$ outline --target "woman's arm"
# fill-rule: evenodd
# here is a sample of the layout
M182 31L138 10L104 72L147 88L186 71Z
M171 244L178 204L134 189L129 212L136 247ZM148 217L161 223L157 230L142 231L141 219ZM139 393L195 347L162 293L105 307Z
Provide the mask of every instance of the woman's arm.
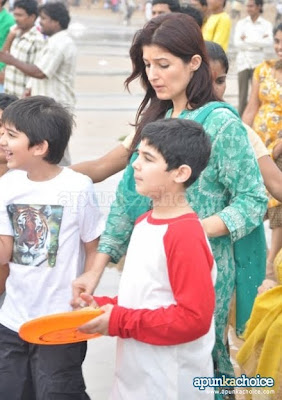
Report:
M127 248L136 219L150 209L150 198L142 196L137 193L135 188L134 171L132 165L138 154L134 153L131 158L129 163L124 172L123 177L118 186L115 199L111 206L110 212L107 219L105 230L101 236L98 248L98 252L108 254L110 257L112 262L117 263L126 252Z
M242 116L242 120L248 125L252 127L255 116L257 113L260 105L259 96L259 82L253 77L252 83L252 87L249 101L244 112Z
M265 189L254 152L248 139L246 131L241 122L238 118L232 116L229 111L219 113L214 111L204 124L204 128L211 131L218 127L213 141L211 165L216 173L213 177L215 181L215 199L210 201L216 201L217 191L221 191L227 203L226 207L210 216L208 221L214 230L207 233L215 237L226 233L225 226L228 230L233 242L243 237L249 233L262 222L264 214L266 210L267 200Z
M97 253L96 253L99 241L99 238L97 238L93 240L84 244L85 255L84 272L85 272L89 271L92 267L94 262L95 257Z
M215 215L213 215L202 220L202 225L205 232L207 236L211 238L213 237L217 237L230 234L229 233L229 231L227 227L223 221L219 216Z
M78 164L72 165L70 168L76 171L84 174L90 177L94 183L100 182L125 168L127 164L129 152L122 144L112 150L102 157L96 160L82 162Z
M279 201L282 202L282 173L277 166L269 156L264 156L260 158L259 157L258 161L261 172L263 177L264 183L267 189L272 196Z

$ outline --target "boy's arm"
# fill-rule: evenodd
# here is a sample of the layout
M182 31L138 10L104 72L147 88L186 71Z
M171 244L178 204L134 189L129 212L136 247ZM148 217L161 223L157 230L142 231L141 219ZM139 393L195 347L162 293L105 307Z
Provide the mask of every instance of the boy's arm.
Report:
M1 235L0 238L0 265L9 263L10 260L12 255L13 245L13 237L11 236L5 235Z
M97 238L93 240L84 244L85 255L85 259L84 272L86 272L90 270L91 269L94 262L95 256L99 241L99 238Z
M72 284L73 296L71 304L74 309L81 306L80 294L84 292L88 294L92 294L101 276L106 264L104 262L101 268L99 263L98 265L99 258L97 258L98 253L96 252L100 236L104 227L104 219L100 211L94 191L93 185L89 178L83 177L85 184L84 190L81 191L82 195L77 198L82 199L82 203L77 205L78 209L78 220L81 239L84 243L86 255L84 273L74 280Z
M83 293L92 294L97 286L103 273L106 266L110 262L110 257L106 254L100 253L96 253L95 259L89 269L84 273L77 278L72 282L72 293L73 297L72 298L71 304L73 308L79 308L81 305L80 295Z
M175 345L195 340L208 332L213 314L215 301L214 289L211 274L211 270L213 263L213 258L202 232L202 239L190 240L192 231L186 232L182 229L179 233L174 231L166 235L165 242L169 277L176 304L156 309L131 309L119 306L109 305L102 307L106 313L82 326L81 331L88 333L98 332L124 338L133 338L140 341L156 345ZM203 230L199 225L198 229ZM99 305L99 297L97 302Z
M246 107L242 116L242 121L246 124L250 126L252 126L254 121L254 119L258 111L260 106L259 93L259 81L258 70L256 69L253 76L252 81L252 87L251 92L248 103Z
M0 265L0 295L2 295L3 294L5 290L5 286L7 278L9 274L9 265L7 264L3 265Z

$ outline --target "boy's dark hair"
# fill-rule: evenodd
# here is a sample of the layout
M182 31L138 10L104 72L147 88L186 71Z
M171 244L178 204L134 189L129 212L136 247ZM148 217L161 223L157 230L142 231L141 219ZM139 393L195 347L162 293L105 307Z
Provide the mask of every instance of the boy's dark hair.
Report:
M17 96L16 96L4 93L0 93L0 110L3 110L12 103L19 99L18 98Z
M13 125L15 129L25 134L29 140L29 148L46 140L49 146L47 155L43 159L51 164L58 164L62 158L72 132L73 122L73 116L67 109L50 97L42 96L35 96L18 100L9 105L4 111L2 117L3 124L7 123Z
M184 4L186 5L181 6L180 11L182 13L189 15L194 18L197 23L199 26L201 28L203 24L203 15L200 10L199 10L192 6L188 4Z
M3 7L7 1L8 0L1 0L1 6Z
M62 30L67 29L70 21L70 17L69 12L66 7L62 2L48 2L40 7L39 9L39 13L43 12L53 20L59 22L60 26L61 26Z
M157 4L167 4L171 12L179 12L180 10L180 5L178 0L153 0L152 2L152 6L156 5Z
M191 120L169 118L149 123L143 128L141 135L141 139L146 141L150 146L155 148L163 157L167 165L167 171L169 171L177 168L184 164L190 166L192 171L190 178L183 184L187 188L199 177L200 173L204 170L208 163L211 151L211 143L209 138L201 125Z
M260 13L263 13L263 6L264 4L263 0L254 0L254 2L256 6L260 6Z
M36 0L18 0L14 2L13 9L17 8L21 8L24 9L29 16L34 14L37 18L38 14L38 5Z

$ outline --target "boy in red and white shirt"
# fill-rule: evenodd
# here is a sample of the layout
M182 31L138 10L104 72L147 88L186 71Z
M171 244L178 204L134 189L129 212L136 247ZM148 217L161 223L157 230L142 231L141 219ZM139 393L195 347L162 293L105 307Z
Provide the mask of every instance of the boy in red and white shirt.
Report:
M150 197L153 205L152 209L137 219L131 238L121 279L118 297L112 298L91 296L81 293L81 298L89 304L101 306L105 313L79 329L86 333L98 332L105 335L118 336L117 350L116 373L110 399L119 400L139 400L152 399L156 400L213 399L214 395L208 391L201 391L193 386L193 378L198 377L213 377L212 351L215 340L213 315L215 304L214 286L216 277L216 267L211 250L200 221L187 202L185 191L198 177L207 164L211 149L211 144L201 125L189 120L175 119L167 119L147 124L143 130L137 158L133 164L136 189L139 194Z

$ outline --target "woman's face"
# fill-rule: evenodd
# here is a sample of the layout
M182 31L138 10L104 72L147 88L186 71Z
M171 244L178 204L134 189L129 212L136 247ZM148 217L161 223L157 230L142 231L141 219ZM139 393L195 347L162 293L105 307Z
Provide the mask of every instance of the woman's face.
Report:
M222 100L226 89L226 77L227 75L225 70L221 62L217 60L216 61L212 60L210 60L210 66L212 74L213 87L217 95Z
M279 59L282 59L282 31L277 31L275 35L274 36L274 49Z
M143 46L143 60L145 65L147 77L159 100L172 100L172 103L180 105L183 109L186 107L187 103L186 89L193 75L194 66L192 62L184 63L181 58L175 56L166 50L156 45Z

